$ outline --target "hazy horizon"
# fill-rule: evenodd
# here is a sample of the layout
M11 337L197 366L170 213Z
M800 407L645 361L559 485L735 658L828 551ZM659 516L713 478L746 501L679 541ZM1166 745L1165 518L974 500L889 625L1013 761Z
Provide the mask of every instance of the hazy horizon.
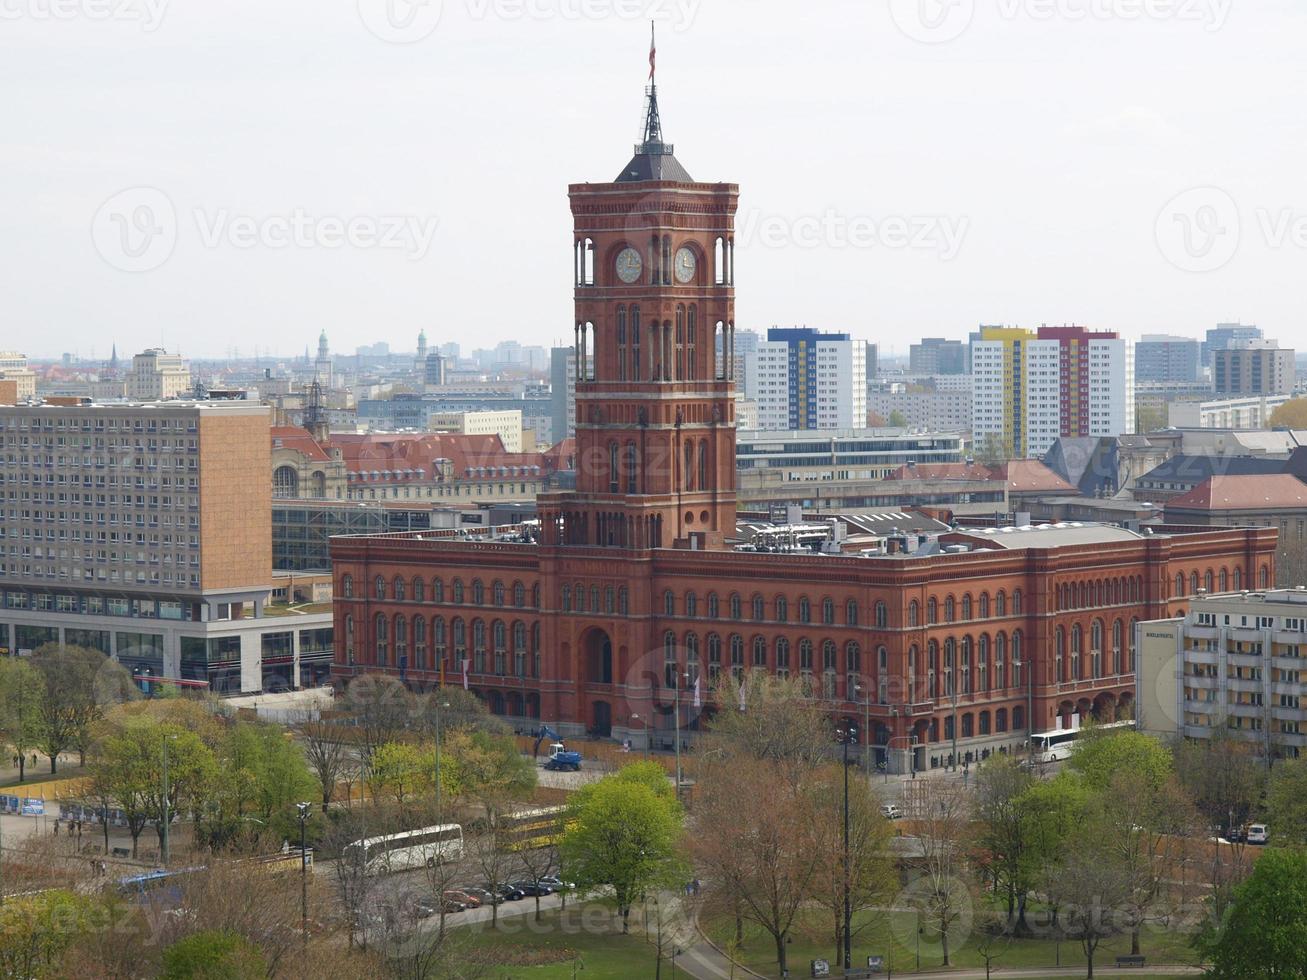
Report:
M981 323L1074 323L1122 332L1200 335L1220 321L1255 323L1287 347L1303 336L1295 295L1307 248L1307 196L1300 179L1307 136L1300 106L1307 13L1284 0L994 0L890 0L874 5L833 0L817 9L769 0L348 0L326 5L290 0L274 8L236 0L217 11L166 0L16 0L2 11L1 74L13 96L0 111L7 233L0 242L7 315L0 346L47 358L69 351L102 359L160 345L198 359L240 353L296 357L325 329L337 354L380 340L405 351L424 328L432 346L454 339L467 351L511 339L545 346L568 338L571 318L570 182L610 181L629 157L642 115L650 16L659 21L659 88L665 133L694 178L739 182L737 325L744 330L796 324L847 332L901 355L921 335L963 339Z

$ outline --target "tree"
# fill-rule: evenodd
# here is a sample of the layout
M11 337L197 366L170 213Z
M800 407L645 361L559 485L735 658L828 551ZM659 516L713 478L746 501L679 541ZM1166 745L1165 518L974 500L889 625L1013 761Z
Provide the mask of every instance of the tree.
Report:
M508 878L515 866L514 855L505 848L506 841L495 828L489 828L471 840L469 850L472 863L485 887L494 895L500 887L508 883ZM498 925L499 904L496 902L492 904L492 928ZM539 895L535 899L537 920L539 916Z
M1208 739L1178 739L1172 747L1175 771L1190 795L1209 828L1222 828L1227 832L1233 827L1240 827L1247 823L1254 807L1265 789L1266 773L1253 744L1232 736L1227 729L1218 727Z
M628 933L631 904L644 892L674 882L682 868L678 852L683 816L679 803L651 789L642 778L623 778L621 772L584 787L573 795L568 807L566 829L561 848L564 868L581 889L612 887L624 933Z
M986 465L996 465L1006 462L1013 457L1009 446L1005 444L1002 436L996 433L986 433L974 445L973 450L976 461Z
M428 752L410 743L390 742L376 748L372 753L369 780L375 797L384 792L392 796L397 806L403 809L412 797L420 797L431 791L434 783L434 752Z
M1269 417L1267 424L1269 428L1307 429L1307 398L1295 398L1284 403L1276 408Z
M810 698L799 678L781 678L759 672L750 672L739 679L723 678L717 689L718 710L701 754L706 757L744 756L798 764L811 768L829 761L831 740L830 722L822 703Z
M127 670L98 650L76 646L53 643L38 647L29 661L41 677L44 693L41 703L41 726L40 749L50 760L51 773L56 773L58 755L70 748L78 749L82 766L86 761L86 751L92 742L96 724L102 720L108 706L140 696Z
M481 805L491 826L495 827L500 812L507 802L530 794L537 782L537 771L531 760L522 755L511 737L484 732L463 730L454 732L449 738L442 760L441 785L443 791L446 785L446 768L457 792Z
M316 788L300 746L280 727L263 723L242 721L234 723L222 733L215 746L219 763L208 799L214 804L204 816L212 816L207 822L209 842L217 847L243 834L250 822L281 839L292 837L296 829L294 804L315 794Z
M975 791L977 814L983 828L978 842L987 854L995 888L1005 894L1007 907L1007 928L1013 927L1018 901L1029 889L1028 831L1029 827L1028 811L1021 804L1022 797L1034 782L1034 777L1020 766L1011 755L994 754L982 763L976 774Z
M1277 764L1272 772L1267 795L1267 807L1268 821L1275 835L1276 844L1307 845L1307 759L1286 759Z
M268 966L258 946L231 932L208 929L184 938L172 944L163 954L162 980L261 980L268 975Z
M711 906L736 916L738 941L742 919L755 922L774 942L778 973L788 970L787 943L798 916L821 886L829 851L824 842L833 814L818 812L818 797L812 786L813 769L803 763L739 754L708 755L702 760L695 791L695 827L689 843L695 866L705 881Z
M31 895L6 899L0 906L0 976L18 978L43 978L58 976L64 953L89 929L91 918L88 913L91 901L70 891L55 889Z
M415 718L416 703L413 695L398 678L383 675L365 674L352 681L345 692L342 707L355 725L361 737L365 758L370 760L372 753L381 745L398 740Z
M1273 848L1261 856L1248 879L1235 888L1232 902L1218 928L1200 939L1199 948L1210 965L1206 975L1214 980L1276 980L1305 977L1307 960L1307 851Z
M539 886L544 878L554 874L559 870L560 862L558 847L551 845L539 847L527 847L520 851L518 856L523 869L525 879L534 885ZM537 889L534 916L535 921L540 921L540 896Z
M889 416L888 422L890 427L895 428L904 428L908 426L908 421L905 415L900 410L892 410Z
M1017 931L1029 932L1026 911L1028 894L1035 885L1055 873L1065 849L1088 805L1089 793L1082 780L1064 771L1052 780L1035 782L1021 794L1018 800L1023 822L1022 830L1024 858L1019 867ZM1056 925L1057 905L1055 900L1049 903Z
M1094 956L1101 941L1120 932L1118 923L1123 907L1129 903L1133 877L1113 849L1112 836L1119 828L1100 814L1083 822L1072 837L1055 873L1048 876L1046 884L1050 900L1062 911L1065 935L1078 939L1087 961L1087 978L1094 978Z
M344 738L344 730L337 726L315 721L300 726L299 733L302 739L306 761L318 785L319 796L324 809L331 803L338 783L353 765L353 753Z
M41 676L27 660L5 657L0 659L0 730L18 758L19 782L25 780L27 753L39 747L42 733L42 704L44 697L44 687Z
M1143 778L1145 784L1155 791L1168 781L1173 772L1173 759L1165 745L1152 736L1135 731L1102 730L1088 725L1069 761L1070 769L1081 774L1090 788L1097 791L1106 791L1116 773L1129 771Z
M965 854L969 820L967 791L955 782L936 781L926 784L916 814L917 836L921 854L918 864L920 874L915 891L920 913L939 938L944 966L950 966L951 940L966 932L966 918L971 913L972 905L965 877Z

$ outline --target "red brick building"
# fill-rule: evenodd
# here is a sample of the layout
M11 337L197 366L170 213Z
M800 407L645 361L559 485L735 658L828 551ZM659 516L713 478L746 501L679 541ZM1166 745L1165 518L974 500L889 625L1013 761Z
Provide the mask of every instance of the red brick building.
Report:
M916 743L916 766L942 765L956 735L959 753L975 756L1020 745L1027 731L1058 727L1074 714L1116 716L1134 701L1133 623L1181 614L1189 594L1175 585L1211 575L1251 583L1274 581L1274 530L1217 529L1139 534L1097 524L957 532L930 541L907 535L866 556L735 551L733 384L735 185L695 183L662 139L655 92L650 91L645 139L615 182L570 187L574 219L576 344L588 367L577 383L577 490L541 496L539 528L493 541L414 533L333 539L337 635L335 675L341 682L362 672L391 672L416 685L467 682L498 714L543 721L564 732L586 731L669 743L678 709L682 728L695 729L717 678L756 670L805 678L835 716L869 717L878 755ZM897 769L908 753L888 753Z

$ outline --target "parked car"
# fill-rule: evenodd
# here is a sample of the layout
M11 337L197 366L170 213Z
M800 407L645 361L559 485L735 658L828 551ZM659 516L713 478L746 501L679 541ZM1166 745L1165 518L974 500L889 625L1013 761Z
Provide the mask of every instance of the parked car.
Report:
M464 903L448 897L442 897L441 906L442 904L442 911L446 914L453 914L465 911L467 907Z
M482 904L480 899L463 891L456 889L450 889L443 892L444 898L463 904L465 908L479 908Z
M885 818L891 820L901 819L903 816L903 810L896 804L883 804L880 808L881 815Z
M540 883L549 887L556 892L569 891L575 888L575 884L571 882L567 882L554 875L549 875L541 878Z
M555 889L543 883L538 884L527 881L519 881L512 884L514 888L521 891L525 896L532 897L538 896L543 897L553 894Z
M1269 840L1269 830L1267 824L1250 824L1247 829L1247 843L1251 845L1266 845Z
M526 893L513 885L505 884L498 887L497 892L500 896L502 901L518 901L526 898Z
M481 906L501 904L505 899L500 895L494 893L486 889L474 886L460 886L459 891L472 898L477 899Z
M436 906L432 900L426 899L413 899L410 904L409 907L413 916L420 919L424 919L429 918L436 914L437 910Z

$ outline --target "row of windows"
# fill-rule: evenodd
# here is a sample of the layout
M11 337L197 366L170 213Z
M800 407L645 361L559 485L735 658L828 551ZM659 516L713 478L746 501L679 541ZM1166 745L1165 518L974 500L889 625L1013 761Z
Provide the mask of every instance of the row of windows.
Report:
M443 617L406 616L377 613L372 620L371 662L378 666L410 667L418 670L443 669L452 656L451 670L460 671L472 652L470 670L506 675L511 656L515 676L539 676L540 623L528 625L522 621L515 622L472 620L470 624L458 616L447 623ZM345 651L347 662L354 664L359 646L354 615L345 616Z
M382 575L376 575L373 584L373 596L378 600L427 602L427 582L419 576L409 580L397 575L388 583ZM519 580L507 586L501 580L494 580L489 587L490 603L496 606L506 606L510 593L513 607L525 608L529 605L527 587ZM468 590L461 579L456 578L450 583L449 602L462 605L470 600L471 605L486 605L487 588L480 579L473 579ZM433 578L430 584L430 602L446 603L446 589L442 578ZM342 598L356 598L353 575L345 574L341 581ZM539 585L532 585L529 595L531 608L540 608Z

